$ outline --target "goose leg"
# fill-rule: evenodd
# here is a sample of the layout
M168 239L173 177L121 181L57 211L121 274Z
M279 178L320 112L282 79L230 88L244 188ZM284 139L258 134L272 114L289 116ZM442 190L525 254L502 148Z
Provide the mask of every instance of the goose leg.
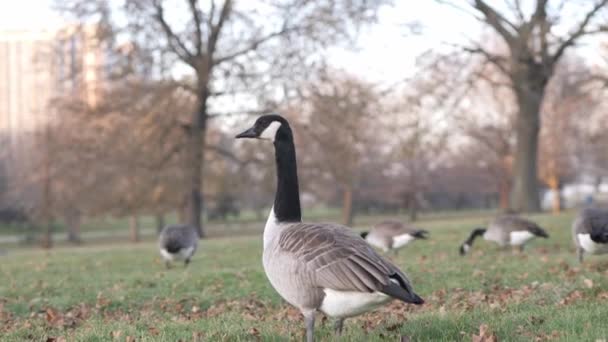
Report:
M582 248L578 247L577 250L577 255L579 263L582 263L584 258L584 250Z
M523 253L524 249L524 245L523 244L518 247L520 253Z
M340 336L342 333L343 328L344 318L338 318L335 324L335 334L336 336Z
M187 267L188 266L190 262L190 258L186 258L188 259L185 259L184 263L184 267Z
M169 260L165 261L165 265L166 269L170 269L171 267L171 265L169 261L167 261Z
M316 311L313 310L309 311L303 312L306 328L306 341L309 342L314 342L314 330L315 316L315 312Z

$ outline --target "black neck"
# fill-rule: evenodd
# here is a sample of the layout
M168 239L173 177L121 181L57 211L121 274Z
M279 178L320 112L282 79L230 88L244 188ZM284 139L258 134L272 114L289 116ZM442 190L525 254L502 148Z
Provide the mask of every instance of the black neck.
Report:
M477 228L475 229L474 229L468 239L467 239L465 243L471 246L472 246L473 242L477 237L482 236L485 234L486 230L485 228Z
M301 212L297 171L296 153L292 135L289 129L281 127L274 142L275 150L277 178L277 187L274 205L274 212L275 216L279 222L301 222Z

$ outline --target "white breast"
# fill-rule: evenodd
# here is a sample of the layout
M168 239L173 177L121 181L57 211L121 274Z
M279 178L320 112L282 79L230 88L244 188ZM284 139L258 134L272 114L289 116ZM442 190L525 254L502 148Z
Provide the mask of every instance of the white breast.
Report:
M388 251L388 247L386 243L386 239L380 237L374 234L368 234L365 239L369 244L380 249L381 249L386 252Z
M374 309L392 300L392 298L382 293L378 292L369 293L367 292L340 291L329 289L324 289L325 296L321 305L320 310L331 317L343 318L355 316Z
M272 207L270 212L264 229L263 236L263 245L265 250L270 244L273 239L278 236L281 231L285 226L280 224L277 219L274 212L274 207Z
M402 247L406 245L415 239L412 235L408 234L404 234L396 236L395 235L393 242L393 248L398 248Z
M528 231L514 231L510 233L510 245L515 246L519 246L524 244L534 237L534 236L535 235Z
M173 254L169 252L165 249L161 249L160 252L162 257L166 260L171 261L180 260L184 260L192 256L192 255L194 251L194 247L187 247L189 248L184 248L180 249L177 253Z
M577 234L577 238L580 246L588 253L593 254L601 254L608 253L608 244L604 244L595 242L591 239L589 234Z

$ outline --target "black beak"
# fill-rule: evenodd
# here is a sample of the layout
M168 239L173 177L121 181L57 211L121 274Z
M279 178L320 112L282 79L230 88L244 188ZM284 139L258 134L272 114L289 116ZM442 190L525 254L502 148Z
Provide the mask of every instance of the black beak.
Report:
M240 138L255 138L257 137L257 133L254 131L254 127L252 127L237 135L236 136L235 138L239 139Z

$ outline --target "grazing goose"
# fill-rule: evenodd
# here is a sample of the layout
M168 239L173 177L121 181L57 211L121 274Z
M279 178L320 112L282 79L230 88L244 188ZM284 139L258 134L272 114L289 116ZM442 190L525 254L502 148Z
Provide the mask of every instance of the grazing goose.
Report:
M409 303L421 304L425 301L414 292L407 276L394 265L381 256L358 235L349 228L336 224L302 223L295 147L291 129L287 120L279 115L266 115L258 118L253 127L237 135L236 138L254 138L268 140L274 143L277 175L277 187L274 203L263 232L263 266L270 283L283 298L302 312L306 324L307 342L313 341L315 314L318 310L330 317L337 318L336 333L341 334L344 319L361 314L396 299Z
M417 229L413 227L407 226L401 222L393 220L387 220L376 225L368 232L362 232L361 237L363 238L371 245L381 249L385 252L392 250L396 254L399 249L405 246L414 240L419 239L427 239L428 231Z
M538 237L549 238L548 234L540 227L535 223L529 220L517 216L509 215L504 215L496 218L490 222L488 228L477 228L472 231L469 237L460 247L460 254L465 255L470 249L474 241L478 236L482 236L486 240L498 243L501 247L516 246L523 251L524 245L534 237Z
M159 243L160 253L164 260L167 268L170 268L170 261L183 260L186 266L188 265L197 248L199 237L195 227L188 225L172 225L164 227L159 236Z
M572 227L573 236L579 261L583 262L584 253L593 254L601 254L608 253L608 210L586 208L582 210L574 220Z

